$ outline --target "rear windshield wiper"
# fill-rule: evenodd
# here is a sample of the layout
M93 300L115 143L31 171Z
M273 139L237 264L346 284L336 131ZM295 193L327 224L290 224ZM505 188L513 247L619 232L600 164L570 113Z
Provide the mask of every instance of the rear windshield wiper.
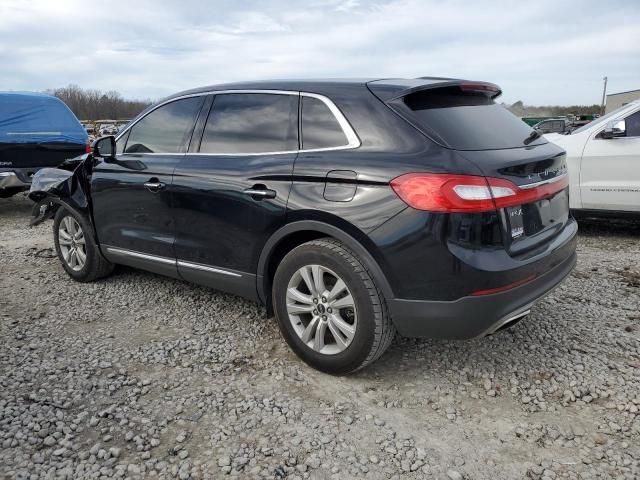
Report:
M531 133L528 137L524 139L523 143L526 145L530 144L530 143L539 138L544 134L541 131L537 129L533 129Z

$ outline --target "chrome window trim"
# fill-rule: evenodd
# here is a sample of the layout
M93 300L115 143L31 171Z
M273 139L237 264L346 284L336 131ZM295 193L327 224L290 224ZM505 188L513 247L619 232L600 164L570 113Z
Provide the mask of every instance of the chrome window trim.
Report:
M131 152L127 153L121 152L123 153L117 153L115 157L119 157L123 155L135 157L142 156L157 156L155 155L164 156L184 156L188 154L186 153L173 153L139 152Z
M519 186L520 189L529 189L548 184L551 184L559 181L566 177L567 177L567 173L564 173L560 175L546 180L545 180L533 183L522 185Z
M106 251L113 254L118 255L131 257L150 261L163 264L171 265L199 270L231 276L239 278L243 276L238 273L219 268L191 262L160 256L152 255L120 248L108 246L105 246Z
M149 156L158 155L178 155L183 156L187 155L204 156L257 156L308 153L352 149L362 146L360 140L346 118L331 99L323 95L308 92L280 90L258 89L257 90L251 89L238 90L215 90L184 95L166 100L156 105L142 116L133 121L121 132L115 138L116 142L139 122L148 115L157 109L172 102L187 98L210 95L253 93L259 94L292 95L304 96L318 99L324 103L332 113L339 124L348 141L346 145L331 147L312 149L298 149L286 151L277 151L238 153L204 153L200 152L166 153L155 152L151 153L135 153L133 152L116 154L117 156L124 155Z
M348 144L334 147L329 147L318 149L309 149L307 150L303 149L300 151L325 151L338 149L355 148L359 147L361 143L355 132L343 114L331 100L325 96L317 94L305 92L301 92L300 95L320 100L327 106L337 120L347 139L347 143Z
M301 150L292 150L288 151L278 151L264 152L242 153L208 153L196 152L188 153L188 155L199 156L222 157L247 156L261 156L274 155L293 154L297 154Z

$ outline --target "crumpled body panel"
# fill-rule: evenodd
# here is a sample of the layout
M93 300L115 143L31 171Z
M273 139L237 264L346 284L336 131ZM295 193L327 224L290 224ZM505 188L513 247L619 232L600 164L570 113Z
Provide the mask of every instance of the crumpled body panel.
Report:
M90 200L89 196L90 178L93 165L93 155L83 155L67 161L57 168L45 168L38 171L33 177L28 197L36 203L32 211L31 225L36 225L53 216L61 204L70 207L82 214L92 223L92 218L90 214Z

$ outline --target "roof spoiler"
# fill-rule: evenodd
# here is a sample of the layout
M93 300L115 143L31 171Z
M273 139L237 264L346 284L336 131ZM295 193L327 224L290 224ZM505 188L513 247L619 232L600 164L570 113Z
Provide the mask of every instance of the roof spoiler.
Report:
M435 77L419 77L419 78L408 80L377 80L366 83L372 93L385 102L391 102L416 92L426 90L450 87L458 87L464 91L470 91L483 92L493 99L501 95L502 91L498 85L488 82Z

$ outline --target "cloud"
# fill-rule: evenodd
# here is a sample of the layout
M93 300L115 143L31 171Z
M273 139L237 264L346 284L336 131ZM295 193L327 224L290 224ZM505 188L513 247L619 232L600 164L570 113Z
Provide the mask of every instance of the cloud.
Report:
M533 2L474 2L422 0L310 0L303 2L276 0L240 0L233 2L197 0L167 1L110 1L99 5L77 1L29 1L0 0L0 62L3 66L0 89L42 90L74 83L90 89L117 90L128 98L157 98L187 88L230 81L271 78L451 76L492 81L502 86L506 102L520 99L529 104L599 103L603 76L608 75L610 92L640 88L640 5L634 2L618 2L615 9L599 1L563 2L544 0Z

